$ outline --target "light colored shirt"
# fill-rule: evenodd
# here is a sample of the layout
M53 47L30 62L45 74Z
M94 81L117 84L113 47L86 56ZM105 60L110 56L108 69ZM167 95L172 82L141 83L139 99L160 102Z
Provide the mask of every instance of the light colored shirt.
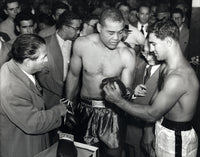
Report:
M150 76L151 77L158 68L159 68L160 64L156 65L153 65L151 69ZM150 65L147 65L146 68L147 69Z
M141 30L143 24L143 28L145 38L146 38L148 33L147 32L148 23L144 24L140 23L139 21L137 24L138 31L139 30Z
M28 77L34 84L35 86L36 84L35 76L28 73L22 69L21 69Z
M69 65L70 61L71 49L72 45L72 41L68 40L64 41L56 32L56 36L58 40L59 46L60 46L63 58L63 80L65 80L67 75Z

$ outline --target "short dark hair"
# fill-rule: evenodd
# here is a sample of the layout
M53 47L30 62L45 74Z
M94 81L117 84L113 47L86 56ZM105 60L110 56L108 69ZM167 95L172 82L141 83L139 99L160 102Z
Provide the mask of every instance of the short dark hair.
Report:
M96 15L90 14L92 15L87 15L83 20L84 23L88 23L92 20L99 20L99 17Z
M121 6L125 6L129 8L130 11L131 8L129 4L125 2L121 2L117 7L118 10Z
M164 40L166 37L170 37L177 41L179 40L179 29L177 25L173 20L169 19L165 20L160 20L154 23L153 25L149 26L149 30L148 28L149 34L154 32L156 37L162 39L160 40Z
M9 3L18 2L19 6L20 5L20 1L18 0L5 0L3 5L4 9L7 9L7 4Z
M105 20L108 19L109 19L115 22L124 22L124 19L122 14L118 9L114 8L107 8L109 9L105 9L101 14L100 19L100 23L101 25L105 25Z
M39 57L35 55L38 48L40 48L41 45L45 45L46 44L45 40L41 37L37 35L33 34L24 34L19 36L18 36L16 40L14 42L12 46L10 54L14 61L21 64L27 58L32 59L30 60L35 60Z
M52 10L52 15L55 15L57 10L60 9L66 9L64 10L69 11L69 6L64 3L60 2L57 2L53 5Z
M138 6L137 11L139 12L142 7L148 8L150 13L150 4L146 2L147 3L142 3Z
M20 26L20 22L26 20L26 21L30 20L34 21L32 22L35 23L35 17L31 12L23 11L25 12L21 12L17 14L14 20L14 22L16 26Z
M184 14L182 10L178 8L174 8L171 12L171 16L172 15L175 13L179 13L182 17L183 19L184 15Z
M81 19L79 16L80 15L78 15L73 12L69 11L64 11L66 12L62 12L64 13L60 15L56 25L57 30L58 29L62 28L62 26L66 25L66 26L71 24L72 22L72 20Z

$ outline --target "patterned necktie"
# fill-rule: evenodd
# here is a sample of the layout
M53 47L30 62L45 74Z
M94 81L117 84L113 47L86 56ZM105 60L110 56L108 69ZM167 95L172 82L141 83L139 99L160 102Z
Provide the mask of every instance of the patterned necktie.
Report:
M141 29L142 30L140 30L143 35L144 35L144 29L143 31L144 26L142 24Z
M150 78L151 74L152 65L150 65L150 66L146 68L144 79L144 85L146 83L149 78Z

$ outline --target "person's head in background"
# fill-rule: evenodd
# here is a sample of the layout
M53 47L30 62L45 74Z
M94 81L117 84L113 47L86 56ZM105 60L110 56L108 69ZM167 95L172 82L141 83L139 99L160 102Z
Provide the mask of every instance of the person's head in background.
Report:
M136 8L134 8L130 10L129 15L129 20L130 24L131 24L135 23L138 19L137 18L137 13L138 13Z
M4 5L4 12L8 17L9 19L14 20L14 19L16 16L21 10L20 4L18 0L5 0Z
M146 3L144 3L140 5L138 9L138 15L137 13L138 20L142 25L143 23L143 25L148 23L149 22L150 14L150 5Z
M95 15L88 15L87 17L83 19L83 27L81 33L82 36L87 35L94 33L97 33L97 27L96 29L97 24L99 21L99 17Z
M185 20L185 18L184 14L181 9L177 8L176 8L172 10L171 15L172 19L174 20L179 28L182 26Z
M57 32L60 37L64 40L74 40L79 36L81 28L81 20L80 16L70 11L66 11L62 14L61 14L56 25Z
M150 13L149 22L151 24L155 23L157 19L156 15L157 9L157 5L155 3L151 3L150 9Z
M122 14L126 24L127 26L129 24L129 20L130 6L129 7L128 3L122 3L120 4L119 4L117 9L119 9L119 10Z
M39 4L37 10L37 14L42 14L43 13L49 15L53 14L51 13L51 9L50 5L46 2L43 2Z
M157 7L156 14L157 20L168 19L170 18L170 11L169 6L165 3L160 3L160 5L159 3Z
M52 11L52 16L55 21L58 21L59 17L63 12L68 11L69 11L69 9L68 5L65 4L60 2L55 2L57 3L53 4Z
M17 35L22 34L34 34L37 27L36 21L35 20L35 16L30 12L19 12L21 13L17 14L16 18L14 20L16 31L16 33Z
M37 21L38 31L40 31L46 28L53 26L55 23L54 19L52 18L53 17L45 14L40 14L39 16L38 14Z

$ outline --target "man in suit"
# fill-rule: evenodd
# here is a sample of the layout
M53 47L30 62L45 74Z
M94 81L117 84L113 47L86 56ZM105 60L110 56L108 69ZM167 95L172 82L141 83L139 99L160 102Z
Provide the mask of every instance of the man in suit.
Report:
M49 60L48 67L48 73L44 72L45 73L41 72L38 76L39 76L39 80L41 84L44 89L43 93L44 95L44 99L46 103L46 108L48 109L54 106L63 96L63 92L64 85L66 78L70 61L71 53L72 42L79 36L81 23L80 17L74 13L66 11L61 15L60 16L57 25L57 32L52 35L46 38L45 39L47 44L48 52L47 56Z
M59 17L57 25L57 32L52 35L46 38L45 39L47 43L47 46L49 51L47 56L49 61L48 66L48 72L44 71L38 74L39 81L41 84L43 88L43 95L47 110L58 104L60 99L63 98L65 82L68 71L69 63L70 63L71 51L72 44L75 39L79 36L81 23L80 17L72 12L65 11L60 17ZM53 131L51 135L51 143L53 143L58 140L58 135L57 137L56 131Z
M137 15L138 21L134 23L133 22L133 26L135 26L144 36L146 38L148 33L147 32L149 22L150 14L150 6L147 4L144 3L139 6Z
M43 69L46 64L47 60L47 54L46 45L44 39L36 35L26 34L19 36L13 44L11 49L12 59L8 62L3 65L0 72L0 97L1 101L0 108L0 157L32 157L45 149L49 146L49 140L47 132L51 130L60 126L62 118L66 115L66 108L64 104L59 104L48 110L45 110L45 106L43 101L41 88L37 82L35 74Z
M8 56L10 49L11 45L2 41L1 36L0 39L0 69L1 67L4 63L10 59L9 54Z
M149 50L149 46L148 39L146 39L145 42L144 51L140 54L138 55L136 63L135 77L133 82L134 96L135 96L133 101L134 103L138 103L144 105L149 104L150 101L154 92L155 92L157 86L159 74L159 70L160 64L156 59L154 54ZM145 157L145 156L144 152L141 147L141 143L143 132L143 130L145 126L145 122L129 115L128 118L127 133L126 140L128 152L128 156L133 157L131 156ZM149 75L150 74L148 77L147 69L148 69L151 68Z
M186 58L188 57L188 51L187 47L188 49L189 35L189 30L186 24L184 23L185 19L184 13L183 13L181 9L177 8L173 10L171 14L172 16L172 18L176 23L179 28L180 35L179 36L179 42L181 49L183 53Z

